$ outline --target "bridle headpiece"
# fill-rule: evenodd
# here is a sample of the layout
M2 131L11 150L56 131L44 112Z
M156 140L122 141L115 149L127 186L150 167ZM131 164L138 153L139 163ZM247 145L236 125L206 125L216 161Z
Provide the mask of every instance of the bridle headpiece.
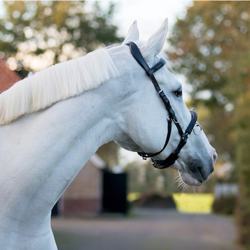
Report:
M192 131L194 127L197 128L198 126L201 131L201 126L197 123L197 115L194 109L190 110L191 116L191 120L188 126L184 132L181 127L173 109L172 108L169 100L162 89L160 87L155 77L154 78L154 73L164 66L166 62L162 59L155 65L150 69L148 65L144 59L139 49L136 44L132 42L129 42L125 45L128 45L132 54L135 59L139 64L145 71L147 75L151 80L155 88L163 102L168 112L168 118L167 116L168 126L168 131L165 143L162 149L156 153L152 153L138 152L139 155L144 159L151 158L155 156L160 154L166 147L169 141L171 133L172 127L173 122L177 128L179 134L181 138L177 147L165 160L156 160L152 159L153 166L159 169L163 169L168 167L175 163L178 158L178 154L187 142L187 140Z

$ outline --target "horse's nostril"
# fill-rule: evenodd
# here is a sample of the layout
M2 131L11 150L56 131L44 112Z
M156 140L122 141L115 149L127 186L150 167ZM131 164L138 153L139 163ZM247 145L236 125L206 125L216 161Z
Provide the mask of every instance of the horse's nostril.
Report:
M216 160L217 162L218 156L216 152L215 150L212 157L215 164Z

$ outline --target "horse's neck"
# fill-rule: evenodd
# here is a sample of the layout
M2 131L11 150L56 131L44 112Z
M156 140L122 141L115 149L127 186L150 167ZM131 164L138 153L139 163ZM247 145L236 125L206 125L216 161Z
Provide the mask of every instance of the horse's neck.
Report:
M1 140L5 145L0 145L2 160L5 153L11 154L12 165L4 166L5 171L11 171L15 166L15 171L23 171L23 169L35 169L40 172L39 177L46 171L56 173L56 176L64 176L69 182L73 178L100 146L109 141L114 139L115 135L114 123L107 113L112 112L112 107L109 107L109 101L103 100L109 98L109 93L104 93L99 89L95 89L77 97L64 101L60 102L48 109L28 116L17 121L10 125L1 127L3 130ZM31 170L28 175L35 178ZM57 173L57 168L60 169Z
M7 224L25 222L27 228L28 223L39 225L43 223L43 219L47 217L53 205L88 160L102 144L106 143L116 137L113 119L109 114L113 112L111 97L112 93L107 89L105 93L105 86L100 86L99 88L85 93L77 97L57 103L50 108L46 110L29 115L14 122L9 125L0 127L0 135L1 139L0 146L0 184L1 188L0 195L0 221L7 217L12 219ZM19 209L16 213L16 204L19 204ZM35 204L35 209L31 207Z

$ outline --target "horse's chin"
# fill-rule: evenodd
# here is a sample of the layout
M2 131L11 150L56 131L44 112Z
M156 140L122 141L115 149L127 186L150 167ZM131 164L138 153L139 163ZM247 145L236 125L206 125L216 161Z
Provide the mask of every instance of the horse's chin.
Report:
M180 172L180 176L183 182L190 186L200 186L203 184L201 183L197 180L193 178L190 174L185 172L182 172L178 171Z

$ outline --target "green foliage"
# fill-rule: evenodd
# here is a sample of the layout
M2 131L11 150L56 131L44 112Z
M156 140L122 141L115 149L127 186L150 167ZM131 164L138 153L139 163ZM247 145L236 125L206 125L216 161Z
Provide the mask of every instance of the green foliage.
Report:
M249 149L250 131L250 114L249 110L250 104L250 100L249 93L247 92L242 94L239 101L239 107L240 111L237 115L237 119L239 122L237 134L237 163L239 167L238 179L240 195L236 212L236 216L237 222L240 232L238 236L240 242L250 248L250 237L249 239L250 231L250 189L249 185L250 177L250 169L249 165L250 159Z
M214 201L212 209L214 213L218 214L229 215L233 215L235 211L236 205L236 197L233 195L230 195L226 196L222 196Z
M246 2L194 2L193 6L187 9L187 13L184 19L178 20L173 30L173 35L169 40L171 44L169 51L170 58L174 61L174 69L179 72L185 75L192 86L192 94L193 105L201 102L211 110L211 115L206 123L206 131L214 139L213 144L220 155L227 153L234 161L235 155L235 146L234 148L235 135L234 131L236 124L234 117L234 112L237 105L237 97L241 92L246 90L246 83L250 80L248 76L250 58L246 51L249 51L250 45L248 41L249 33L248 28L250 25L250 5Z
M169 169L167 170L160 170L152 167L150 161L144 163L143 165L136 162L133 162L126 166L126 173L128 173L129 177L129 192L132 193L147 193L156 192L158 191L171 193L179 191L177 184L175 181L174 171Z
M193 104L201 104L210 110L210 115L205 121L205 130L212 138L216 138L212 142L219 154L221 161L230 160L236 163L237 167L237 172L240 195L237 205L236 214L239 233L239 242L250 248L250 188L249 184L250 180L250 169L249 165L250 159L250 109L250 45L249 41L250 35L250 6L249 2L238 1L230 2L219 2L212 1L208 2L194 2L192 6L187 9L187 14L183 20L178 20L173 31L173 35L170 39L171 46L169 50L170 57L174 62L174 69L180 73L185 74L192 87L192 92Z
M63 61L77 57L95 49L100 46L118 42L122 39L117 36L118 27L112 24L112 19L114 11L114 5L110 4L108 11L103 11L97 3L90 5L88 2L88 6L84 1L4 1L5 15L0 21L0 51L1 55L6 60L10 57L14 57L24 63L27 68L35 69L34 62L33 65L28 63L35 58L45 59L49 62L44 67Z
M117 165L118 165L118 152L120 147L113 141L112 141L108 143L103 145L97 150L97 154L106 162L107 166L108 167L109 167L111 171L113 169L111 168Z

